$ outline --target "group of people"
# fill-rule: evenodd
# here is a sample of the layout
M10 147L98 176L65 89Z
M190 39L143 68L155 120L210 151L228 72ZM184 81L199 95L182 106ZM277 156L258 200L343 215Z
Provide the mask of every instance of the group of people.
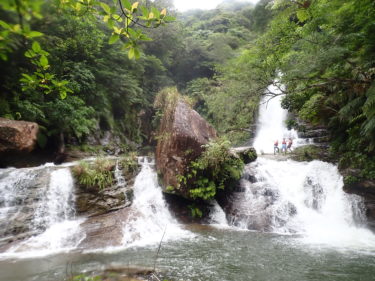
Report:
M285 154L286 154L287 150L292 151L291 149L293 142L292 138L289 138L288 143L284 137L282 141L281 152ZM279 153L280 153L279 145L279 141L277 139L274 143L274 154Z

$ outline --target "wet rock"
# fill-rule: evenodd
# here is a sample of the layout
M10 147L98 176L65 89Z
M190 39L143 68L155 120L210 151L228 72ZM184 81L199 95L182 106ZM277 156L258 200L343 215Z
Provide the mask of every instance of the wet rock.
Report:
M133 186L136 175L140 172L140 166L138 166L125 172L124 177L125 181L122 186L115 182L110 186L108 186L100 190L96 188L88 188L76 182L75 195L76 198L75 207L77 215L82 216L95 216L100 215L117 210L128 207L132 204L133 198Z
M256 160L257 159L257 155L256 150L252 147L239 147L235 148L232 148L231 151L237 154L242 160L245 164L248 164Z
M375 231L375 181L367 180L359 180L361 181L350 183L346 183L344 186L344 191L351 194L356 194L362 197L363 199L364 204L366 208L366 212L367 222L370 227ZM347 175L348 171L346 171Z
M328 146L320 145L312 144L314 145L307 145L295 148L291 154L291 158L296 161L306 161L319 160L329 162L335 162L335 157L329 153L328 148Z
M180 100L181 101L177 101L174 113L170 116L165 115L161 121L159 132L159 138L156 150L156 163L157 169L160 174L165 187L172 186L176 188L180 186L178 176L186 173L189 163L199 157L203 151L202 146L208 143L211 139L215 139L217 136L215 129L210 125L194 110L184 102ZM189 197L188 188L181 186L176 192L183 196Z
M9 152L29 152L33 150L35 146L37 140L37 136L39 129L39 127L37 123L22 121L8 120L10 119L0 118L0 153Z
M49 169L34 170L33 172L25 170L23 178L15 178L20 175L14 172L18 171L16 170L9 169L7 173L3 173L0 179L3 183L0 192L0 213L6 214L7 219L1 220L0 227L0 247L8 243L20 240L22 240L41 233L45 230L35 223L34 219L34 215L39 206L43 196L49 183ZM12 181L7 182L10 176Z
M84 215L93 216L102 214L130 206L132 201L127 199L127 194L131 194L132 192L130 188L112 186L99 191L81 188L77 188L75 192L76 198L76 209L77 215Z
M183 197L171 194L165 193L164 198L167 204L169 210L177 220L181 223L187 224L196 223L208 223L209 219L210 210L209 205L205 202L201 201L197 201L193 202ZM193 217L191 209L193 206L199 209L202 213L202 217L196 217L198 216Z
M79 246L85 248L103 248L113 246L119 246L122 244L123 234L123 229L124 225L128 219L130 211L130 208L125 208L112 212L88 218L88 219L80 225L86 235L84 239Z
M310 127L311 128L306 128L305 131L299 132L298 131L298 136L301 138L319 138L326 137L328 136L328 132L326 129L320 128L315 129Z

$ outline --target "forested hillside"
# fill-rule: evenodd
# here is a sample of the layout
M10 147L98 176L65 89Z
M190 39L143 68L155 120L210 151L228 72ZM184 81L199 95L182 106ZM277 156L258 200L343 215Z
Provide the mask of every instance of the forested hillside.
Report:
M143 34L131 34L143 40L135 45L126 45L126 38L119 40L121 33L111 29L111 21L117 21L114 11L120 8L118 0L112 3L113 11L105 4L92 9L90 1L66 1L72 5L64 8L63 1L37 1L34 6L29 2L5 1L1 2L1 65L0 116L11 119L33 121L40 124L39 145L57 147L64 142L76 145L88 143L93 144L108 131L120 138L126 147L152 143L154 112L152 105L156 94L165 86L176 86L180 92L191 97L197 110L223 135L238 143L248 140L251 135L260 97L276 77L283 85L283 106L300 119L314 125L322 125L328 128L332 139L331 149L339 155L342 168L351 165L361 169L361 176L374 178L375 120L374 68L375 58L375 3L370 0L320 0L276 1L262 0L255 6L241 2L225 2L212 11L193 10L182 14L177 12L170 1L159 0L152 3L142 2L140 4L157 6L155 14L163 18L168 11L166 24L155 20L151 26L136 26ZM96 16L88 15L93 13L91 9L100 10ZM130 11L137 12L137 3ZM294 119L288 124L298 126Z

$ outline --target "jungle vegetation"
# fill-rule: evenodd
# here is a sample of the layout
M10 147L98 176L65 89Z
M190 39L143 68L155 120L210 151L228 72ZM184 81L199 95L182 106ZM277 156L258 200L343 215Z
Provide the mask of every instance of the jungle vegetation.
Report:
M0 117L36 121L43 127L39 142L41 146L63 141L70 143L85 143L92 134L102 137L104 131L112 131L126 142L140 144L151 143L152 122L155 112L152 106L156 93L165 87L175 87L194 101L194 106L220 133L237 144L250 138L260 97L270 83L283 83L283 106L300 119L314 125L325 126L331 134L331 150L339 159L340 168L353 167L358 169L358 177L375 179L375 43L375 2L370 0L262 0L256 5L237 3L219 5L217 9L206 11L197 10L179 14L170 0L143 1L123 1L127 17L119 19L118 1L65 0L55 1L25 1L9 0L0 2L0 65ZM135 25L128 17L135 21L138 14L141 25ZM125 24L131 28L119 30Z

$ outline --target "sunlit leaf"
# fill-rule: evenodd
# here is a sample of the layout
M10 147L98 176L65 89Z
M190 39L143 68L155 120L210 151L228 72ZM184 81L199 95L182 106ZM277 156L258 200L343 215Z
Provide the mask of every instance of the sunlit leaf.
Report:
M112 34L110 38L108 43L111 44L112 44L116 43L119 39L120 38L119 34Z
M48 60L46 56L43 55L41 56L39 61L41 66L44 67L48 66Z
M41 51L41 47L39 43L35 41L32 43L32 49L35 53L39 53Z
M111 13L111 9L110 8L106 3L100 2L100 5L107 14L110 14Z

